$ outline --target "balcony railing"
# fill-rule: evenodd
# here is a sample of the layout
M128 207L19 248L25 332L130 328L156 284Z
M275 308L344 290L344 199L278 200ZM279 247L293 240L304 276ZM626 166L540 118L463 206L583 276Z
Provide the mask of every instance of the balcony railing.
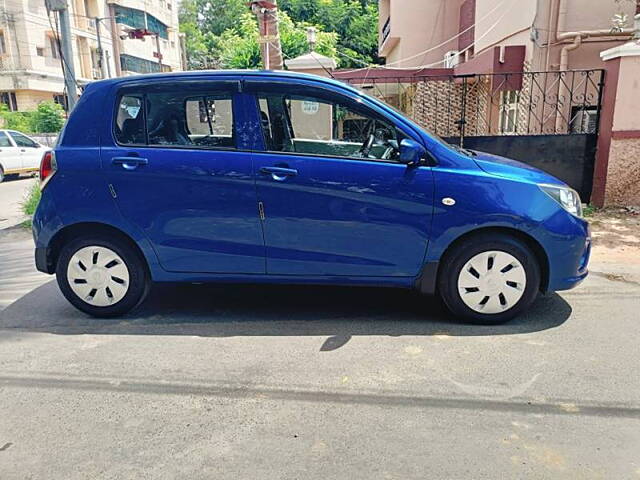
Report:
M390 23L390 16L386 21L382 29L382 38L381 45L384 44L390 33L391 24Z
M0 71L11 71L16 70L16 65L12 57L7 55L4 55L0 56Z

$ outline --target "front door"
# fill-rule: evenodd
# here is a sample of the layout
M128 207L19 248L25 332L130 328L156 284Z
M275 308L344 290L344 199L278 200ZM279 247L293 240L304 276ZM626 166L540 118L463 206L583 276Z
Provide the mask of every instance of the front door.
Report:
M21 168L23 171L34 170L39 168L42 157L44 151L37 142L19 132L11 131L9 132L20 152L20 158Z
M118 92L114 120L113 142L102 146L101 159L118 205L125 218L149 238L163 268L169 271L244 274L265 272L264 246L257 205L251 154L238 149L238 125L242 121L242 110L236 101L238 86L235 82L212 82L185 83L175 82Z
M309 87L265 86L258 82L248 82L247 89L256 95L256 118L260 119L264 134L265 150L254 154L258 199L262 204L267 262L267 272L271 274L366 277L415 276L420 272L427 246L432 215L433 177L429 167L408 167L397 161L399 142L408 135L379 112L368 108L365 102L353 102L348 97Z

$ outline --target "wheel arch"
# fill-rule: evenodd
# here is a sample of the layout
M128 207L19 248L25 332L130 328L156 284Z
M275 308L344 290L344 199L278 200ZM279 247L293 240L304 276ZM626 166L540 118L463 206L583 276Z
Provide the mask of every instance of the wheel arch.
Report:
M420 292L432 294L436 292L439 275L441 274L441 265L447 260L447 256L462 242L474 237L489 234L506 235L517 239L521 241L533 251L540 268L541 279L540 290L546 292L549 285L550 268L548 255L541 244L532 236L525 232L514 228L499 226L493 226L478 228L464 233L452 240L445 248L438 262L429 262L424 268L419 283Z
M132 247L143 263L148 276L151 277L151 272L149 262L147 257L138 243L130 236L120 229L108 224L96 222L79 222L64 227L54 234L50 241L47 256L47 268L50 273L54 273L60 252L65 244L70 240L81 236L92 235L100 236L105 235L116 237L125 242Z

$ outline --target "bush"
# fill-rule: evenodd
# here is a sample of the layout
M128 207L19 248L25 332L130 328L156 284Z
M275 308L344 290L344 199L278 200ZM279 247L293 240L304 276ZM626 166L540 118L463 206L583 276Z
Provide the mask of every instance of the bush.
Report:
M41 196L41 191L38 183L34 183L32 187L28 192L25 197L21 205L22 211L30 217L23 225L26 227L31 227L32 218L35 212L40 200Z
M56 133L60 131L64 123L64 111L62 107L52 101L47 101L39 104L37 110L33 111L19 112L14 112L8 111L6 105L0 105L0 116L4 121L4 128L18 131L29 134L38 133Z
M61 105L57 104L52 101L47 101L39 104L37 109L32 118L34 133L56 133L60 131L64 123L64 111Z
M4 121L4 128L28 133L32 133L33 117L34 112L12 112L8 111L6 106L2 105L3 108L0 108L0 115Z

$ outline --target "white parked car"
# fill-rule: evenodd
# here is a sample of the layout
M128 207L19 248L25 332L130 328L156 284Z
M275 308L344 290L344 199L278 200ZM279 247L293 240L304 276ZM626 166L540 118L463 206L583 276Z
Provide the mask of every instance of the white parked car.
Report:
M2 182L7 176L33 172L38 172L43 153L49 149L27 136L19 132L11 130L0 130L0 182Z

